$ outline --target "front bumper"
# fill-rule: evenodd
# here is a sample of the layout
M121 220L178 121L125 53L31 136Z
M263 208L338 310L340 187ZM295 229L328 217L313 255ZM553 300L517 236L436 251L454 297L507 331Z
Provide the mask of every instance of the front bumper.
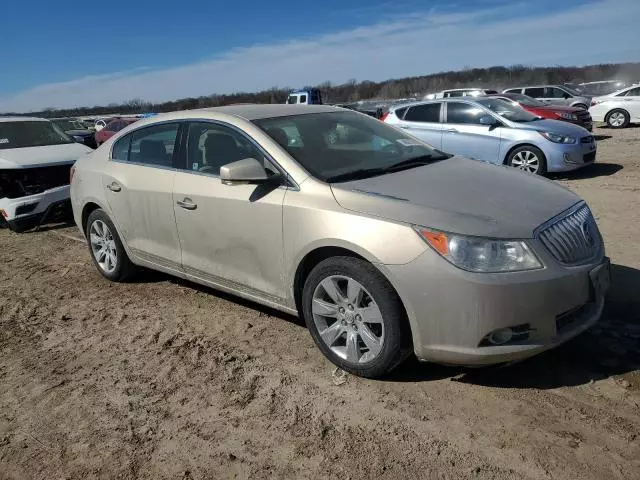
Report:
M408 264L386 266L403 301L411 324L415 353L419 359L438 363L477 366L518 361L559 345L589 328L600 319L604 303L602 293L597 299L589 273L601 262L575 267L562 267L546 251L539 241L531 239L530 243L546 267L536 271L495 274L479 274L459 270L430 249ZM488 334L499 329L524 326L529 336L498 346L487 345L486 340Z
M547 142L543 150L545 154L547 162L547 170L550 172L563 172L570 171L582 168L595 162L597 153L597 146L595 140L583 144L579 138L577 144L556 144L552 142Z
M3 222L7 224L12 230L19 231L23 231L35 227L41 223L45 214L49 214L54 209L66 209L70 204L70 189L69 185L66 185L50 189L38 194L13 199L5 198L0 198L0 216Z

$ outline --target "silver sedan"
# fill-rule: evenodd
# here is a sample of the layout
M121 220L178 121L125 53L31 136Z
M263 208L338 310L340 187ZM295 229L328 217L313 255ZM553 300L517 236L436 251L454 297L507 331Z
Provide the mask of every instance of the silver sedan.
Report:
M316 344L331 362L354 374L375 378L390 371L413 352L423 361L480 365L520 360L568 340L599 320L610 273L601 237L589 208L578 196L542 178L446 154L394 128L360 113L325 106L245 105L158 115L128 127L75 165L70 186L75 220L88 241L89 252L99 273L111 281L123 281L143 266L219 289L303 317ZM512 199L527 198L524 208Z
M549 172L561 172L579 169L595 162L597 149L595 139L585 128L563 121L543 119L510 102L494 97L483 97L475 99L446 99L401 105L391 108L384 118L385 122L395 126L446 152L486 162L509 165L528 172L543 175Z

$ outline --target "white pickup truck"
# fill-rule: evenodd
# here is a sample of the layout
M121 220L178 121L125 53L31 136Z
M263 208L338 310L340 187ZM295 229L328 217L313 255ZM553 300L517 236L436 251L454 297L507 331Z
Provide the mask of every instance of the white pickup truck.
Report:
M77 159L93 151L88 147L76 142L51 122L45 119L22 117L0 117L0 226L8 226L12 231L21 232L36 227L68 207L70 202L69 197L70 169Z

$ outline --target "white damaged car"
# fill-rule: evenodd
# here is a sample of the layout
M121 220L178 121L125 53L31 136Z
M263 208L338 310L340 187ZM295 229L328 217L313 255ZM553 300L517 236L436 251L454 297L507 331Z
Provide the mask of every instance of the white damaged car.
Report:
M90 148L75 142L58 127L46 119L23 117L0 117L0 226L7 226L14 231L21 232L38 226L48 220L52 219L70 207L69 193L70 169L77 159L91 152Z

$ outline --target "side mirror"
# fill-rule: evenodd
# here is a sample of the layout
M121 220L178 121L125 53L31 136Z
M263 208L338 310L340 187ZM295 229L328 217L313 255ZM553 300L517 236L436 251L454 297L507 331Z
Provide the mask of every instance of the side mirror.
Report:
M220 169L220 177L222 182L226 184L243 183L261 183L270 179L263 165L257 160L253 158L247 158L224 165Z
M498 121L493 117L490 115L485 115L479 118L479 123L482 125L492 126L497 125Z

